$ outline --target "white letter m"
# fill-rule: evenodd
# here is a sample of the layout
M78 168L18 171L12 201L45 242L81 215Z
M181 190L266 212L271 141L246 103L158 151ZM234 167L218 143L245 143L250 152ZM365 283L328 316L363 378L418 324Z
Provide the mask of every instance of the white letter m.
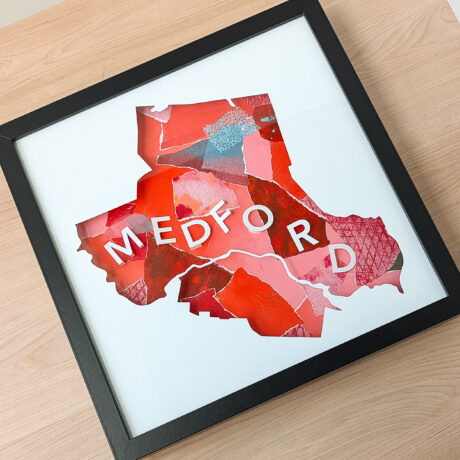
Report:
M132 256L134 255L129 238L140 248L144 246L141 240L137 236L129 227L124 227L121 232L123 239L124 246L119 245L110 241L103 246L116 262L118 265L122 265L124 263L120 256L114 251L116 250L128 256Z

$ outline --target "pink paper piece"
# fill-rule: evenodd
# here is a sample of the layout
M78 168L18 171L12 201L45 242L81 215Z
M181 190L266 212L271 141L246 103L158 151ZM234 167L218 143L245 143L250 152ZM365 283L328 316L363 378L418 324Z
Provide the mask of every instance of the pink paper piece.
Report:
M272 181L273 179L273 173L271 165L271 151L270 142L261 137L258 131L257 131L245 137L243 143L243 153L246 166L246 172L259 178Z

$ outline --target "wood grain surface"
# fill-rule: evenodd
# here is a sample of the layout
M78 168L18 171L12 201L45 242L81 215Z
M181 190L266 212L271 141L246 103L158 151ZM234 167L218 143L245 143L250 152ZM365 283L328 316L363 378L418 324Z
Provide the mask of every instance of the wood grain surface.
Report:
M460 459L460 317L431 329L246 412L153 455L170 459L323 458ZM322 4L424 200L457 264L460 260L460 27L445 0L322 0ZM269 0L69 0L57 6L0 30L0 124L260 11L280 2ZM111 459L110 450L3 176L0 179L0 459Z

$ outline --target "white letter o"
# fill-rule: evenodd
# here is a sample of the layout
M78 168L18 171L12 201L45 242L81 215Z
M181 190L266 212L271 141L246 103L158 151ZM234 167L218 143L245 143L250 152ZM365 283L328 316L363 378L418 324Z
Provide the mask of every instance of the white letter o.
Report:
M253 205L245 210L243 217L243 222L250 232L260 232L268 229L273 223L274 219L273 214L269 208L263 205ZM251 212L256 211L254 210L263 211L267 216L267 222L261 226L257 227L253 225L249 222L249 216Z

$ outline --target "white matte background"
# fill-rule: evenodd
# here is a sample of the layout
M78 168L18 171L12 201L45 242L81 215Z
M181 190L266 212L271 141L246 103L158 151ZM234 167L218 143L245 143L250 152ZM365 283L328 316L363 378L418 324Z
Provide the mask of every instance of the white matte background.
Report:
M18 149L39 203L131 432L135 436L348 340L444 297L445 293L353 113L305 20L300 18L261 35L19 140ZM116 293L114 284L105 282L106 273L91 264L89 253L76 251L80 244L75 224L135 199L137 180L150 169L137 155L136 106L188 103L258 94L269 92L292 163L291 174L321 208L332 214L344 216L354 213L366 217L381 216L390 234L398 241L405 258L401 280L405 293L401 294L391 285L361 289L348 298L335 297L332 301L341 311L326 311L322 338L273 338L258 336L243 319L223 320L190 314L187 304L176 303L180 282L171 282L167 288L168 297L141 308Z

